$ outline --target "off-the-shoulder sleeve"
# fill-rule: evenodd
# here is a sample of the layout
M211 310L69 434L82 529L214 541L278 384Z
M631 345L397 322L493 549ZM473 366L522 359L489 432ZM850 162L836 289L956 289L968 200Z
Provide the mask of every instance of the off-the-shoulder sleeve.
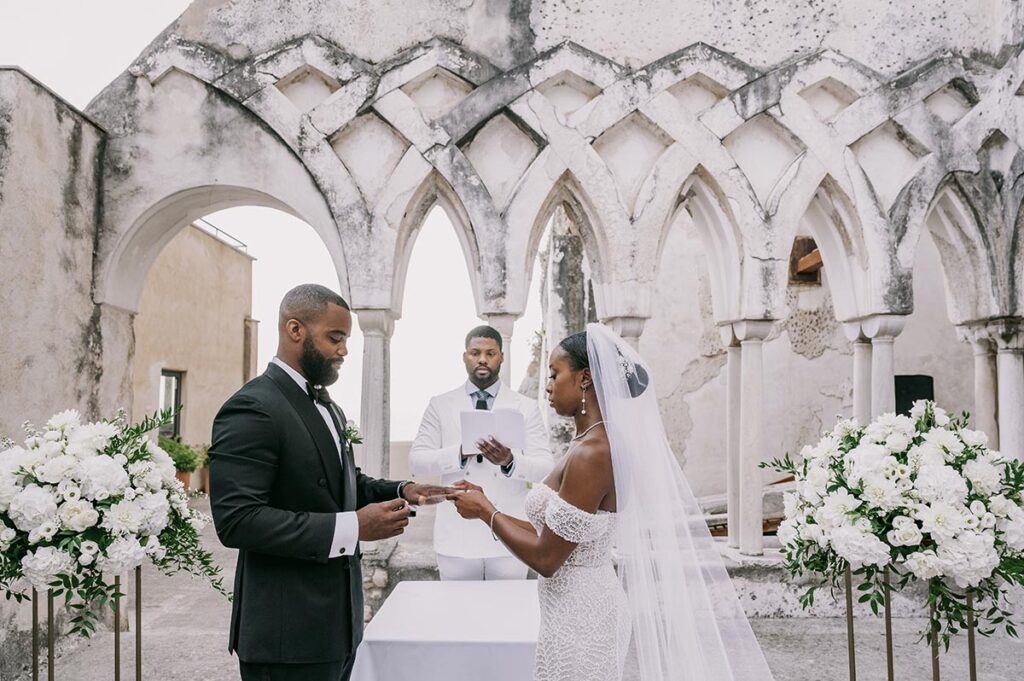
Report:
M609 521L609 514L594 514L579 509L555 494L551 494L545 514L545 524L550 530L563 539L577 544L593 540L602 535L607 529Z

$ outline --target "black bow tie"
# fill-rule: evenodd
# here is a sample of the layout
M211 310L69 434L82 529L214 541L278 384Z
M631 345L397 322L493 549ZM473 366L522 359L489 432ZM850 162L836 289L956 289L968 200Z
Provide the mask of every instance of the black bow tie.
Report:
M314 386L307 382L307 393L311 399L327 407L329 407L334 404L332 399L326 387L320 386Z

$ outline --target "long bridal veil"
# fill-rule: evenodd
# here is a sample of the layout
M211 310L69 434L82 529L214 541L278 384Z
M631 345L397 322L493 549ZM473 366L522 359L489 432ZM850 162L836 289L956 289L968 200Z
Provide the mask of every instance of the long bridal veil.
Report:
M616 545L619 558L619 577L628 596L641 681L769 681L773 678L733 587L701 511L668 444L649 373L637 352L603 324L588 324L587 331L589 362L610 445L614 471L618 513Z

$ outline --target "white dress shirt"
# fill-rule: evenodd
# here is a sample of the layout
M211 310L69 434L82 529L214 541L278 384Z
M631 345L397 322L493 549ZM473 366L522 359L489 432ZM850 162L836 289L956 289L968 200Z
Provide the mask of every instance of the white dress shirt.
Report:
M359 526L356 512L337 512L332 544L329 554L329 559L345 555L354 555L358 546ZM341 448L340 435L326 406L315 400L311 400L319 411L332 436L337 448L339 459L343 469L345 464ZM276 356L270 361L285 371L301 388L305 394L308 390L308 380Z

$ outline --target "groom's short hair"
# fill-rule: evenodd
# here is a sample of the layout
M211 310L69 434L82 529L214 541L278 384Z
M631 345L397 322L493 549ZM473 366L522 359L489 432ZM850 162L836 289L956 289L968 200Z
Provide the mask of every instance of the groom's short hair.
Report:
M468 348L470 343L473 338L486 338L494 340L497 344L499 351L503 351L503 343L501 335L492 327L488 325L481 325L470 330L465 339L465 347Z
M316 284L302 284L288 291L282 300L279 311L280 317L279 323L283 324L290 319L295 319L305 323L316 321L326 311L328 304L334 304L348 310L352 309L343 297L326 287Z

